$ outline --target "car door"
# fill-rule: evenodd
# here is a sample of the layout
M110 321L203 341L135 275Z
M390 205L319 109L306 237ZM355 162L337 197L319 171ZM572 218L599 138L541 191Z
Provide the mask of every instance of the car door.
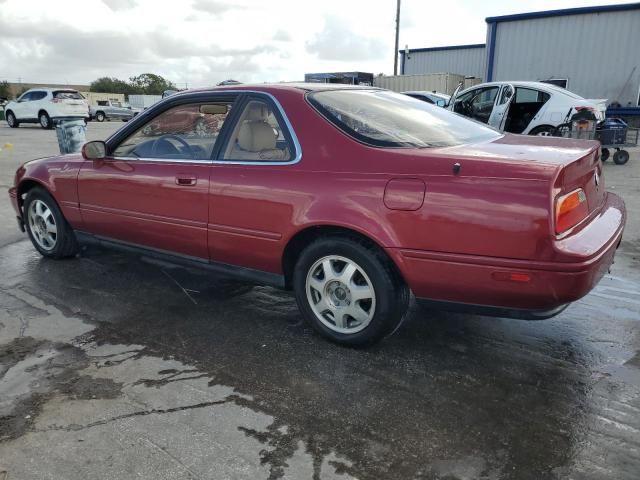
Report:
M496 103L492 110L488 120L489 125L503 132L509 108L515 96L514 94L515 90L512 84L506 84L502 86Z
M28 119L35 118L35 116L29 116L29 106L31 99L32 92L27 92L20 96L17 100L12 108L15 115L18 120Z
M204 261L208 259L207 235L209 182L212 153L233 98L228 96L219 99L213 98L185 103L185 98L178 99L145 123L137 123L115 135L107 144L107 159L83 162L78 178L78 194L84 229L89 233L118 241L200 259ZM194 123L204 118L209 129L205 135L195 135ZM184 123L185 116L191 117L191 125ZM163 129L154 128L161 124Z
M265 271L277 272L280 267L281 242L295 215L292 205L307 205L308 199L304 190L298 191L293 187L300 179L298 162L302 155L299 143L282 107L271 97L256 93L244 98L243 102L235 107L236 113L226 129L225 138L212 168L209 216L209 253L212 261L254 268Z

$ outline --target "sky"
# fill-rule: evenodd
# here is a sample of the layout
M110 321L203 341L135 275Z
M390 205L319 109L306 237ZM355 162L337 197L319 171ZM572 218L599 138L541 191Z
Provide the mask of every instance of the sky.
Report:
M358 71L393 74L396 0L171 0L0 0L0 81L86 84L104 75L124 79L143 73L156 73L174 82L181 88L207 86L230 78L245 82L300 81L307 72ZM523 2L508 0L401 0L400 47L417 48L486 42L486 17L553 9L632 2L599 0L530 0Z

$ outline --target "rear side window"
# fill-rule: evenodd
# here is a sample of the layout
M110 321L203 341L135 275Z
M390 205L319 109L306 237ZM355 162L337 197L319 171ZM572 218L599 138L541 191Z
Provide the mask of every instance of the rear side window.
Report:
M383 90L345 90L318 91L308 95L309 101L332 123L349 135L366 144L382 147L407 147L418 148L450 146L497 138L501 136L496 131L437 106L400 94Z
M65 90L62 90L58 91L54 91L53 94L53 98L58 99L68 99L81 100L85 98L80 94L80 93L76 91Z
M533 89L526 88L522 88L518 87L516 90L515 103L544 103L549 100L550 96L548 93Z

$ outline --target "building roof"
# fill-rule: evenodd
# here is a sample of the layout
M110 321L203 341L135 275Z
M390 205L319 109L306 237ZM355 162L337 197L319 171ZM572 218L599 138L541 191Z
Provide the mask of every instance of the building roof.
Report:
M553 17L573 15L601 13L634 10L640 9L640 3L629 3L627 4L621 4L598 6L572 8L525 13L491 17L488 17L484 20L488 23L494 23L546 18Z
M448 46L430 47L424 48L408 49L409 53L424 52L445 51L449 50L470 49L481 48L485 48L485 44L469 44L465 45L456 45ZM399 50L400 53L404 53L406 49L401 49L403 50Z

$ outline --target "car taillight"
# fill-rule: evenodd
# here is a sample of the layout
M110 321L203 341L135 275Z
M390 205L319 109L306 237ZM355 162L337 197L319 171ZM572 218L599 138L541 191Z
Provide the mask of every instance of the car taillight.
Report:
M555 228L556 234L562 233L574 226L588 216L588 207L584 191L579 188L567 194L557 197L555 207Z
M593 112L597 111L592 107L588 106L578 106L573 108L577 111L575 112L585 111L589 111Z

